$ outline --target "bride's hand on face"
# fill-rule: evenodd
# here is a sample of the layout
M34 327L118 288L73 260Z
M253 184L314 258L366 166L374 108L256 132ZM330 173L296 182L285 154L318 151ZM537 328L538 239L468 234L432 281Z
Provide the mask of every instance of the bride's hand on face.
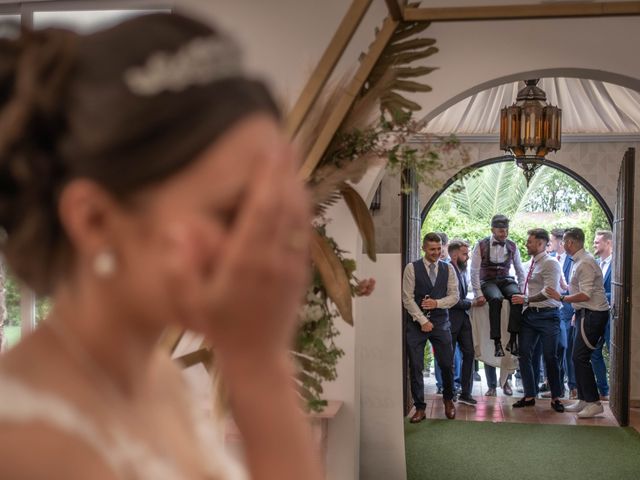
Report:
M219 352L260 354L289 348L295 328L297 312L309 281L308 249L310 233L310 202L303 185L296 177L296 162L288 145L280 154L264 158L259 162L235 220L215 255L210 255L202 229L193 222L174 226L170 250L167 256L176 304L179 311L180 322L187 328L204 333Z

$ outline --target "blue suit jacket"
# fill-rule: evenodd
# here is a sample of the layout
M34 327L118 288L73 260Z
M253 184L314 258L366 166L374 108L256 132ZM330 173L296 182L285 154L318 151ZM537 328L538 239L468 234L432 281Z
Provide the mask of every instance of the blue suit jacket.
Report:
M604 277L604 287L607 300L611 305L611 280L612 264L610 264L605 276Z
M469 310L471 307L471 300L467 299L468 290L468 286L465 275L462 274L454 264L454 270L456 273L458 281L459 299L457 303L449 309L449 319L452 324L463 321L469 316Z

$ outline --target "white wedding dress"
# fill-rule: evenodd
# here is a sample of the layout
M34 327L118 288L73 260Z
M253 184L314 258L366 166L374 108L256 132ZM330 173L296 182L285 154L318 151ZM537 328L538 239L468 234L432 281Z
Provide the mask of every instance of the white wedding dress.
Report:
M51 393L37 390L16 379L0 372L0 425L3 423L40 421L76 437L95 450L118 477L124 480L188 480L187 476L168 458L152 451L147 445L133 438L120 428L113 427L108 435L102 432L79 410L68 402ZM244 471L226 452L224 444L208 419L195 407L191 409L194 424L198 437L202 457L205 462L207 478L218 480L245 480L247 477Z

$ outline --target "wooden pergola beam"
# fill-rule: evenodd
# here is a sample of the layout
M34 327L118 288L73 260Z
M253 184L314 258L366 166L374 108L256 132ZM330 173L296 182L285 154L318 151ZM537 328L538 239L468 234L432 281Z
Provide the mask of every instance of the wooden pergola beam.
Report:
M212 354L210 350L205 348L200 349L195 351L184 355L173 360L178 363L185 369L200 363L204 364L206 368L212 358Z
M471 7L419 8L405 8L403 17L405 21L445 22L464 21L500 20L585 17L626 16L640 15L640 1L620 1L616 2L587 2L540 4L510 5Z
M353 0L353 1L307 83L287 119L285 130L290 138L294 137L311 109L353 36L363 17L370 7L372 0Z
M315 143L300 170L299 174L302 179L307 179L321 160L333 137L340 127L351 107L356 97L362 88L383 51L389 42L399 23L391 18L387 17L367 53L362 59L358 69L349 83L345 88L336 106L327 120L319 134Z
M402 20L403 16L404 4L405 2L401 0L385 0L389 11L390 16L393 20L398 21Z

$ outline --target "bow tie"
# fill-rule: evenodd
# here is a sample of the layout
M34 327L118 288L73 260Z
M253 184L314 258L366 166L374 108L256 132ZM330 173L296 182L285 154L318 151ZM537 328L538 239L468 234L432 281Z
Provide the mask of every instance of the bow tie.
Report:
M494 246L499 245L503 247L505 246L505 242L504 241L500 241L494 240L492 244L492 246Z

